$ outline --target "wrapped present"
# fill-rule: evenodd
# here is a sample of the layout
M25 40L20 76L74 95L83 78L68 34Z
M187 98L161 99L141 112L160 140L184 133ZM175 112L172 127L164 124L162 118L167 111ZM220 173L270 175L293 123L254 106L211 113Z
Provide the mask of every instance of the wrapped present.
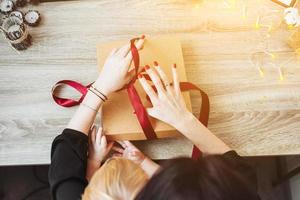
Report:
M110 95L108 100L103 104L101 116L104 128L107 132L106 135L109 140L142 140L182 136L176 129L165 123L150 117L147 113L145 107L150 107L151 103L141 86L135 81L137 77L138 68L145 66L147 64L151 64L155 61L158 62L168 77L172 82L171 67L175 62L177 66L177 71L180 81L180 88L183 93L183 97L186 103L187 108L191 111L191 103L189 95L187 92L193 90L199 92L202 100L200 110L199 121L207 127L209 115L209 100L207 94L194 84L187 82L186 77L181 46L180 42L177 38L168 36L154 39L146 39L142 50L138 51L135 46L135 38L130 41L131 48L130 50L133 56L133 60L131 70L136 71L136 76L123 88L116 92ZM52 95L55 102L59 105L65 107L71 107L80 104L84 98L91 84L85 86L75 81L69 80L61 80L55 84L52 90ZM97 51L98 65L101 70L106 58L113 48L121 47L127 41L114 41L116 42L103 43L97 45ZM58 86L63 84L72 87L82 94L78 100L59 97L55 92ZM198 148L194 146L192 154L192 158L197 159L201 156L201 152Z
M147 139L139 122L132 104L128 95L128 91L124 89L111 95L103 106L103 121L104 127L107 132L107 138L114 140L143 140ZM171 66L176 62L178 75L179 75L180 81L187 81L181 46L180 41L174 37L159 37L161 38L150 39L146 39L144 45L143 49L139 51L139 64L142 68L145 64L152 65L154 61L158 62L168 77L170 81L172 81ZM150 122L156 134L157 138L175 137L180 135L174 128L168 125L163 122L150 117L149 118ZM126 44L126 41L115 41L113 42L97 44L97 53L98 65L100 69L103 65L107 57L113 48L118 48ZM143 105L146 107L151 107L150 101L146 98L146 94L138 82L137 81L134 85ZM184 91L183 95L188 109L191 110L191 101L188 93ZM133 63L131 68L134 68Z

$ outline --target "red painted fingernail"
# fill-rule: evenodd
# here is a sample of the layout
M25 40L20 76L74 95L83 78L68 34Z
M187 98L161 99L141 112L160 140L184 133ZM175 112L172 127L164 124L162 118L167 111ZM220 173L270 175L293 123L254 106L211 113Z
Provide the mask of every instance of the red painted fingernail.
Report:
M173 64L173 68L176 68L177 67L175 63Z
M150 69L150 67L151 66L147 65L145 67L146 70Z
M145 35L143 35L142 34L141 39L145 39Z
M154 65L157 66L158 66L158 62L156 61L154 61Z
M140 74L138 74L138 78L142 78L143 76Z

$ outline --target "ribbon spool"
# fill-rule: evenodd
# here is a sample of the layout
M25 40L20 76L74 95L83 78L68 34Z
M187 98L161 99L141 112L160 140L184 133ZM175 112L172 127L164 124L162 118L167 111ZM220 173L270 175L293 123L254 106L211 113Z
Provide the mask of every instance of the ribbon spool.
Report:
M12 16L5 19L2 26L5 36L9 41L12 47L13 47L17 50L24 50L28 48L31 44L31 36L28 32L28 30L26 26L20 18L15 16Z

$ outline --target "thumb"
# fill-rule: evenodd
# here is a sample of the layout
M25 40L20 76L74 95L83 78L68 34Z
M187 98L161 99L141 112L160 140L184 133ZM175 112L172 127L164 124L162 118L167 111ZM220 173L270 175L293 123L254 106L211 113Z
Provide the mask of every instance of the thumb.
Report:
M147 112L150 116L158 119L158 116L154 108L147 108L146 110Z

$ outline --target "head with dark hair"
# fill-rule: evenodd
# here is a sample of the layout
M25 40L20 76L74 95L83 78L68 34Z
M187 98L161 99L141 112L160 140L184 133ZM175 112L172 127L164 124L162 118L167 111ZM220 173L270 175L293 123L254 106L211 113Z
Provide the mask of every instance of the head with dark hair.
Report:
M237 170L233 169L235 167L225 160L220 156L209 156L197 161L187 158L179 158L168 161L157 174L152 177L152 178L139 194L137 195L136 200L212 200L255 200L259 199L257 194L255 185L250 178L246 176ZM242 170L251 170L251 167L241 166Z

